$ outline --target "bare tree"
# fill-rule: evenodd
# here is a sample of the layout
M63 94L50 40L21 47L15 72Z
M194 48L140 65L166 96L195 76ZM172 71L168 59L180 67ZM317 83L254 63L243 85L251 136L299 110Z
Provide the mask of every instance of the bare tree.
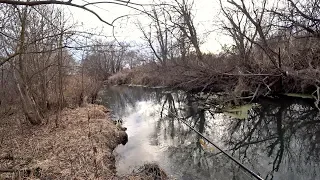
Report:
M0 6L6 8L6 12L0 12L9 20L4 22L6 28L1 29L1 37L2 41L1 50L2 57L7 60L6 56L14 60L7 64L2 64L2 68L14 74L16 86L20 96L22 108L28 120L33 124L41 124L43 117L43 113L48 110L50 103L55 103L52 97L55 90L60 89L60 95L63 88L63 76L65 76L65 70L62 68L69 63L70 57L66 51L62 50L63 42L72 34L64 36L69 27L63 25L67 22L59 23L65 20L61 20L61 9L45 6L38 7L14 6L0 4ZM54 60L59 58L59 62ZM59 83L55 79L60 79ZM55 82L57 82L57 86L55 86ZM61 104L60 101L56 103Z
M193 1L189 2L188 0L174 0L175 4L171 6L172 10L176 15L176 17L172 17L170 18L172 23L179 28L182 33L181 39L183 43L186 42L182 40L186 37L189 41L190 41L194 48L197 56L198 60L202 61L203 59L203 54L200 49L200 42L194 22L193 15L192 16ZM186 44L182 44L183 47Z
M20 33L19 42L17 46L17 50L19 54L17 61L17 65L19 70L19 77L16 77L17 85L19 92L21 100L24 113L26 117L33 125L37 125L42 123L42 118L36 104L34 99L32 98L29 86L27 82L28 80L26 69L26 63L24 59L24 55L23 55L26 51L26 36L27 16L29 12L29 8L28 7L24 7L20 9L18 8L14 9L17 11L18 15L18 20L19 20L21 24L21 28Z
M152 14L151 18L152 22L149 26L147 31L140 22L137 25L143 35L143 38L147 43L153 54L161 65L165 66L168 60L169 56L169 49L170 44L169 44L172 37L170 31L173 30L169 28L168 20L168 16L163 6L153 6L150 14Z
M287 6L280 8L273 8L269 11L278 17L279 22L278 26L280 30L284 30L295 36L313 36L319 38L320 30L320 9L319 5L320 1L318 0L304 1L288 0L287 2L283 2Z
M176 59L181 59L186 60L186 57L189 52L195 52L197 59L201 61L203 59L203 55L200 49L200 41L194 23L194 18L192 14L193 3L185 0L176 0L171 3L172 4L163 2L155 3L148 14L152 22L148 28L148 31L139 22L138 26L141 31L143 35L143 39L145 39L152 52L156 58L162 65L166 64L166 61Z
M254 44L258 47L262 49L275 68L282 72L281 67L280 69L279 54L275 49L271 47L268 42L268 38L270 35L270 31L272 26L269 24L274 20L274 16L267 14L267 1L263 0L260 4L253 0L249 2L246 2L242 0L239 2L232 0L228 0L227 3L231 7L227 11L226 5L220 1L221 7L224 14L227 18L232 27L227 27L228 30L237 43L239 49L241 49L241 54L246 54L244 50L245 50L244 39ZM245 28L250 27L249 30ZM252 34L249 37L248 34ZM233 14L230 13L233 12Z
M87 54L82 63L83 63L86 73L91 76L96 76L97 79L102 80L106 80L110 75L118 72L123 69L125 60L128 57L126 57L129 46L129 44L123 43L119 44L114 41L109 42L97 41L89 50L88 54Z
M235 9L224 7L222 1L220 0L220 4L223 15L225 16L228 22L226 22L222 21L222 25L223 27L233 39L235 43L235 46L236 50L240 57L240 59L238 62L238 67L245 66L249 64L250 64L250 54L251 54L255 39L256 39L257 33L256 29L252 27L249 21L245 16L245 15Z

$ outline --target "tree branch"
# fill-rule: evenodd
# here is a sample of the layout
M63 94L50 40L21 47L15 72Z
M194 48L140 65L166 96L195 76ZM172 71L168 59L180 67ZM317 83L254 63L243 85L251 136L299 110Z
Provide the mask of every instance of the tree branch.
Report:
M302 12L292 0L288 0L294 9L296 9L296 10L300 15L306 19L313 21L320 22L320 19L315 18L308 15Z
M25 1L7 0L0 0L0 3L14 5L19 5L32 6L45 5L54 4L61 5L65 5L75 7L86 10L87 11L91 13L96 16L99 20L106 24L110 26L112 26L112 24L102 19L97 13L92 10L88 8L83 5L81 5L75 4L70 1L63 1L49 0L47 1L43 0L37 1ZM120 5L124 5L125 7L125 4L122 4L114 2L104 2L107 3L111 3Z
M0 63L0 67L7 62L18 55L19 55L19 53L15 53L11 55L6 58L1 60Z

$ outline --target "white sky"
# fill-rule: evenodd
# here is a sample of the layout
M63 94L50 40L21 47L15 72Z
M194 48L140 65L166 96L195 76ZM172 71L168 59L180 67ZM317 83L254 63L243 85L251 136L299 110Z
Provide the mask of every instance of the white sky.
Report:
M213 52L217 53L221 49L221 45L226 44L232 43L232 39L224 35L218 31L214 31L218 28L218 24L214 23L218 21L219 7L217 0L194 0L195 4L194 5L195 24L197 28L198 34L201 38L210 31L213 31L208 35L201 39L205 42L201 47L202 51L207 52ZM115 33L119 41L129 41L143 42L141 39L142 34L141 33L133 22L138 18L142 23L146 22L147 24L148 19L141 16L133 16L127 21L125 17L121 20L117 21L116 26ZM112 36L112 28L102 22L96 17L91 13L78 8L68 7L77 22L83 23L85 29L95 30L99 32L103 31L106 36ZM122 6L115 5L109 4L100 4L96 6L90 6L90 8L100 15L102 19L106 20L107 22L111 22L117 17L128 14L134 14L138 12L132 9ZM131 0L131 2L138 3L150 3L150 0ZM78 4L82 4L86 2L80 0L73 0L72 2ZM88 2L97 2L98 0L93 1L91 0L85 0ZM110 41L114 38L110 37Z

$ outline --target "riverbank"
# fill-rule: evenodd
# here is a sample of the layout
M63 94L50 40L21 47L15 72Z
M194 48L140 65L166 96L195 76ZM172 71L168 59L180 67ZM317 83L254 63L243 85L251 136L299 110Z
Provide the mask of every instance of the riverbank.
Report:
M5 122L1 121L1 143L0 152L1 178L21 178L28 177L50 179L68 179L81 178L88 179L105 178L109 179L115 177L115 159L112 153L113 149L126 138L126 133L118 129L108 117L109 111L102 106L94 105L88 105L85 107L81 107L74 109L65 108L62 112L58 127L54 125L56 114L50 115L48 121L50 123L40 126L32 126L22 120L22 116L17 113L7 118Z
M62 112L58 128L55 123L56 114L50 115L47 120L49 123L38 126L32 126L25 121L21 113L16 113L2 119L0 127L1 129L0 139L1 143L0 148L0 179L102 179L134 179L144 176L138 173L123 177L116 176L115 158L112 151L120 144L125 144L127 140L127 134L122 129L117 127L110 118L109 110L103 106L89 104L84 107L74 108L76 109L65 108Z
M320 87L317 85L318 79L313 77L318 77L320 70L311 68L297 69L287 67L281 72L271 66L263 64L252 64L248 67L243 67L241 71L234 61L233 57L218 57L209 57L200 63L190 61L182 62L168 62L164 67L155 63L151 63L129 70L125 70L110 77L106 83L113 85L141 85L151 87L160 86L169 87L175 89L180 89L191 92L223 92L228 96L224 99L231 99L234 101L245 99L251 100L256 98L284 94L302 94L310 96L316 100L318 105L319 100L319 95Z

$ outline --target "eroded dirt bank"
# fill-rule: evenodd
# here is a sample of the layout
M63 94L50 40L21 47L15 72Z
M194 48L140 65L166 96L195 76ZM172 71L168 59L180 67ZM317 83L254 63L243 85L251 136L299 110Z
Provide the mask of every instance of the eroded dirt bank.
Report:
M127 136L125 132L121 130L110 120L108 110L102 106L96 105L87 105L87 106L74 109L66 109L62 111L58 127L56 127L55 122L56 115L49 116L48 124L40 126L32 126L21 120L22 117L16 114L2 119L0 128L1 132L0 159L0 179L22 178L27 177L33 179L120 179L116 175L115 162L115 158L112 153L116 146L126 140Z

